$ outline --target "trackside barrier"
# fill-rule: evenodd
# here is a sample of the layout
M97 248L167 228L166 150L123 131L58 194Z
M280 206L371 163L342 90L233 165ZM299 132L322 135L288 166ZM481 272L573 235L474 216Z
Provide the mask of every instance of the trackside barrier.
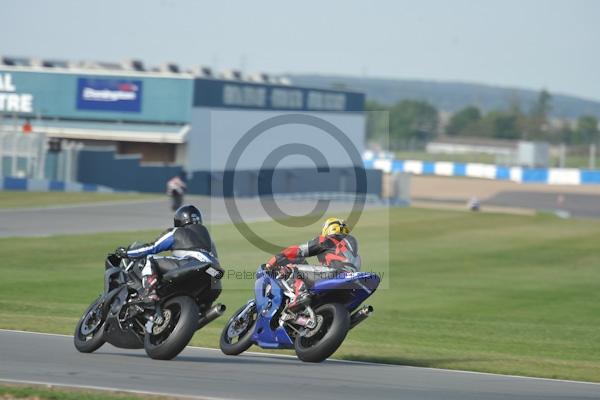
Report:
M114 192L115 190L101 185L81 183L56 181L50 180L29 179L9 177L0 178L0 190L4 190L46 192Z
M600 185L600 170L594 170L563 168L542 168L508 167L489 164L471 163L436 162L413 160L399 160L387 158L373 158L364 160L365 167L380 170L387 173L394 172L411 173L417 175L426 175L468 177L498 180L507 180L522 183L531 183L555 185Z

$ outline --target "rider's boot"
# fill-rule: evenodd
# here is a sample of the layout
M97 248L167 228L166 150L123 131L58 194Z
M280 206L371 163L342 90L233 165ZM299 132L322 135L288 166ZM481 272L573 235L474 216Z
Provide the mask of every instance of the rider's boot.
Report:
M153 304L159 300L159 297L156 291L156 287L158 283L158 277L155 273L151 275L145 276L144 275L142 281L143 291L140 298L141 302L145 304Z
M287 308L292 311L294 311L300 308L306 304L310 301L310 296L306 288L306 286L303 280L297 277L294 282L294 286L295 296L293 300L288 304Z

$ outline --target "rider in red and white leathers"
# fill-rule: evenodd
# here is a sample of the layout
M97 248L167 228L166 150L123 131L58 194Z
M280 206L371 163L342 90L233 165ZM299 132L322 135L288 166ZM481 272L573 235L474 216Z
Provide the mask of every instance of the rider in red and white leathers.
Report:
M349 234L350 230L343 219L336 218L329 218L324 223L321 235L301 245L290 246L271 258L266 265L267 271L277 271L283 279L288 279L291 274L295 275L294 286L295 296L292 302L287 307L292 310L303 304L307 297L306 285L312 285L317 281L334 277L341 273L354 272L360 269L360 257L358 253L358 242L353 236ZM321 265L315 265L297 264L298 261L316 255Z

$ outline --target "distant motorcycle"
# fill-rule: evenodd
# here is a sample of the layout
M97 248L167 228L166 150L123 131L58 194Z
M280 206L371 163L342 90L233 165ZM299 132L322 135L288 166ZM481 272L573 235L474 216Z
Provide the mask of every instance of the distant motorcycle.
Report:
M186 347L195 332L223 314L225 306L221 304L212 305L221 292L221 279L223 272L217 261L207 252L202 260L192 259L189 263L176 268L168 268L159 263L161 279L157 289L160 301L149 307L140 301L143 260L132 260L119 257L115 254L109 254L105 262L104 293L87 308L76 327L74 337L74 344L78 351L85 353L94 352L106 342L121 348L143 348L151 358L166 360L174 358Z
M168 191L168 192L171 202L171 209L174 211L181 207L183 203L184 193L185 193L183 189L172 189Z
M286 309L286 305L294 295L294 291L286 281L275 279L268 274L262 265L258 268L255 286L255 298L250 300L234 314L223 329L220 342L222 352L228 355L237 355L245 351L253 344L269 349L286 348L294 348L299 359L306 362L321 362L334 353L343 342L349 330L353 328L366 319L374 311L371 306L358 307L377 289L381 279L375 274L364 272L342 273L334 278L318 281L309 289L311 302L295 312Z
M171 209L174 211L178 209L183 203L184 195L187 188L185 181L178 176L176 176L167 181L167 189L166 191L171 200Z

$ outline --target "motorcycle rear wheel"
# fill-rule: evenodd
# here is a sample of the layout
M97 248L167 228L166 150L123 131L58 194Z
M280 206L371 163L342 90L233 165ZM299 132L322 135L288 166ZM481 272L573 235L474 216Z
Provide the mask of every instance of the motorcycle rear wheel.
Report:
M86 353L91 353L101 347L105 342L103 338L105 320L100 308L101 302L101 297L99 297L85 310L75 329L74 336L74 345L79 352Z
M162 307L163 313L168 315L168 319L163 322L163 326L155 326L154 330L156 333L146 333L144 339L144 347L147 354L154 359L165 360L169 360L177 356L187 345L196 331L198 326L199 312L198 307L192 298L185 296L179 296L168 300Z
M297 335L294 342L295 351L299 359L305 362L322 362L334 353L344 341L350 326L350 317L349 313L343 305L338 303L333 303L329 304L325 304L315 309L315 315L323 319L320 325L316 327L316 331L311 333L311 337Z

